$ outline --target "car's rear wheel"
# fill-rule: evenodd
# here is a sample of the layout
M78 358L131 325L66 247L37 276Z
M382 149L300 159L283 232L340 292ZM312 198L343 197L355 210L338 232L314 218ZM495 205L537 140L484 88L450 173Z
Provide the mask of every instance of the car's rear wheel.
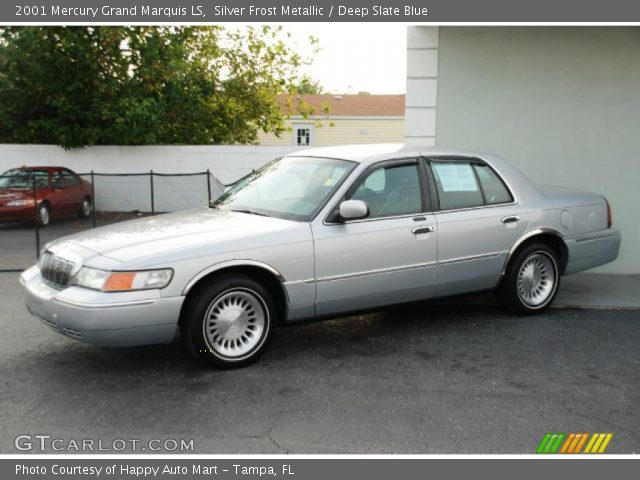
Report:
M533 243L518 251L510 262L497 292L497 297L501 304L514 313L528 315L539 313L545 310L553 301L557 293L560 281L560 275L558 265L558 257L554 250L544 243Z
M181 321L181 336L191 355L207 364L222 368L236 368L253 363L264 351L273 331L276 312L273 300L266 289L252 278L244 275L236 274L221 277L198 289L187 301Z
M37 221L41 227L45 227L49 225L51 220L51 211L49 205L46 203L41 203L38 208L38 216Z
M78 213L79 217L83 219L87 218L91 215L92 211L92 203L90 198L86 196L81 205L80 211Z

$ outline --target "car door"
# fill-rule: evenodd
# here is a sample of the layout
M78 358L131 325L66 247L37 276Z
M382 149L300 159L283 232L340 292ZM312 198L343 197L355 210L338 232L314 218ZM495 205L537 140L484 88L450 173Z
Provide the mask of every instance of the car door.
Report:
M528 221L528 214L518 203L504 181L492 167L479 158L432 158L427 160L430 183L436 197L432 200L438 205L435 215L438 228L438 280L437 295L440 296L494 288L499 280L509 249L524 232Z
M48 198L49 203L51 204L52 214L57 216L58 215L68 213L70 208L69 202L68 191L66 188L64 176L62 170L56 170L51 174L50 181L50 192Z
M428 195L423 194L428 189L425 168L414 158L380 162L369 167L358 177L334 206L333 214L312 224L315 249L316 315L324 315L431 297L435 289L437 252L435 224ZM363 219L344 221L334 217L340 202L349 199L363 200L369 208L369 215Z
M62 172L64 184L66 207L68 212L79 212L84 198L84 194L80 178L70 170L64 169Z

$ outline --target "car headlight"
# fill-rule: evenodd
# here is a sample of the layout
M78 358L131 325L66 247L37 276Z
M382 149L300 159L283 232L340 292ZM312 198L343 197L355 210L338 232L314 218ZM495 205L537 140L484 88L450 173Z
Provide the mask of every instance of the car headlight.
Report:
M86 267L82 267L75 276L74 281L74 285L107 292L115 292L130 291L162 288L168 285L172 279L173 273L173 269L163 269L153 270L112 272Z
M34 204L34 200L32 199L16 199L18 200L13 200L8 202L5 206L33 206Z

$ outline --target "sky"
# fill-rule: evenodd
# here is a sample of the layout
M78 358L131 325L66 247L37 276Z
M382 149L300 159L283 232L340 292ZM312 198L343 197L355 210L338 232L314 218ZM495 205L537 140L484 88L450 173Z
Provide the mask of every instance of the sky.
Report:
M309 75L320 82L326 92L333 93L356 93L364 91L374 94L395 94L406 93L406 24L384 23L290 23L283 26L292 34L292 40L304 44L309 43L305 40L310 34L318 37L321 50L313 60L313 64L308 69Z

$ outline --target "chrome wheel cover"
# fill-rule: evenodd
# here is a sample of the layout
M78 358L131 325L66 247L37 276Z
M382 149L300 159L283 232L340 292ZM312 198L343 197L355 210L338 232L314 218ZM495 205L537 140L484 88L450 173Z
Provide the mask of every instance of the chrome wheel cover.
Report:
M527 306L531 308L540 308L549 302L555 290L557 279L557 270L555 262L547 253L541 252L534 252L525 259L521 265L517 277L517 290L520 300Z
M257 348L264 340L264 332L269 320L267 308L261 297L251 290L240 288L235 288L224 292L213 300L206 311L203 324L203 332L208 347L212 353L233 359L241 359Z
M38 212L40 223L43 225L48 225L50 221L50 214L48 208L43 205L39 207Z
M84 217L88 217L91 213L91 203L89 200L85 199L82 204L82 214Z

